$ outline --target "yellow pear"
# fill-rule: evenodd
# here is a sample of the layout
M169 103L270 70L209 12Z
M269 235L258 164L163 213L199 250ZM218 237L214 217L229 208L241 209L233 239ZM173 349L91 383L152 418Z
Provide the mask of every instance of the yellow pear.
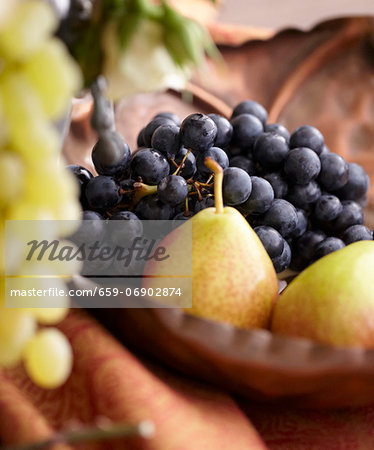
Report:
M281 295L275 307L272 322L272 330L276 333L291 336L308 338L322 343L340 346L358 346L367 348L374 347L374 241L360 241L349 245L342 249L329 254L317 261L307 268L293 280Z
M235 208L223 207L222 192L222 182L223 176L222 167L208 157L206 163L215 174L215 208L207 208L199 212L188 221L173 231L160 243L171 257L169 262L182 261L191 236L190 230L192 225L192 287L190 294L192 298L192 307L184 310L194 315L218 321L226 322L241 328L268 328L272 307L278 296L278 281L272 262L258 237L245 219ZM162 272L154 266L158 264L151 260L146 265L145 274L151 274L157 271L158 275L172 273L173 269L166 260ZM162 280L150 277L143 279L143 286L148 288L162 286Z

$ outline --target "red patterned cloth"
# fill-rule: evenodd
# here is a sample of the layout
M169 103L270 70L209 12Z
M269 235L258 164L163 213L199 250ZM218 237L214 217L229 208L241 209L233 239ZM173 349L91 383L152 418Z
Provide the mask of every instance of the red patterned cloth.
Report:
M134 438L79 446L79 449L96 450L134 450L265 450L294 450L309 449L350 450L374 448L374 407L362 408L340 411L297 411L282 407L273 407L234 400L231 396L210 387L172 374L161 368L145 365L129 352L93 319L80 311L73 311L60 327L71 341L74 352L74 371L67 383L59 389L50 391L39 389L30 382L21 368L0 373L0 438L4 444L22 443L40 440L64 428L69 428L73 423L92 424L98 416L104 416L116 422L135 423L148 418L156 424L156 435L150 440ZM66 450L72 447L60 445L53 449Z
M215 449L262 450L266 447L244 413L227 394L165 373L156 375L139 361L90 317L81 312L73 312L60 327L71 341L74 352L74 371L67 383L59 389L51 391L39 389L28 380L21 368L3 373L0 379L0 438L7 444L39 440L58 430L68 427L73 421L91 425L97 416L104 416L116 422L135 423L149 418L156 426L155 436L148 441L140 438L78 447L88 449L197 450Z

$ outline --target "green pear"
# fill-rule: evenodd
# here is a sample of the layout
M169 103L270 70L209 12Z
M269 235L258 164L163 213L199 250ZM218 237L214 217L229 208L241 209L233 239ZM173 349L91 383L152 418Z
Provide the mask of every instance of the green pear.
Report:
M360 241L325 256L308 267L292 281L282 293L274 309L272 321L272 331L283 335L308 338L322 343L340 346L358 346L367 348L374 347L374 241Z
M222 192L222 169L213 159L207 158L207 164L215 174L215 208L207 208L194 215L191 219L170 233L159 245L167 248L167 253L173 256L170 261L182 260L187 240L191 238L186 227L192 227L192 307L184 310L196 316L229 323L241 328L261 328L268 327L273 305L278 297L278 281L272 262L258 237L245 219L235 208L223 207ZM160 278L143 278L143 286L147 288L161 286ZM155 268L153 260L147 263L145 273L152 274ZM162 274L172 273L166 259Z

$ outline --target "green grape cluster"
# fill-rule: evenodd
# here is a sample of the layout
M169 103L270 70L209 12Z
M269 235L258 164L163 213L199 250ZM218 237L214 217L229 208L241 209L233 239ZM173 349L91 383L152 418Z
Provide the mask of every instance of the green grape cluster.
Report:
M80 212L75 181L59 160L60 138L53 124L59 118L68 110L70 99L79 89L82 82L80 70L63 45L54 35L57 25L57 19L49 4L42 0L11 0L6 8L0 8L0 241L4 239L5 220L53 220L55 225L47 232L53 237L68 235L73 231L64 220L79 220ZM38 324L53 325L60 321L68 312L69 304L62 308L23 308L15 309L5 308L5 262L2 254L0 260L0 367L11 367L23 361L30 378L41 387L53 388L63 383L69 375L72 365L72 353L68 340L60 331L53 327L38 329ZM15 258L12 264L22 266L22 261ZM0 247L4 249L4 242L0 242ZM42 303L48 305L47 297ZM35 279L36 284L43 281Z

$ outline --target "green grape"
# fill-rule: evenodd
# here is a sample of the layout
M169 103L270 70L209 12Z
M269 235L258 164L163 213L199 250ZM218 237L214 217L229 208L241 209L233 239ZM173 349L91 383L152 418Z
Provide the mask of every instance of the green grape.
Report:
M29 58L51 34L55 29L57 25L57 20L51 7L45 2L34 0L13 2L14 6L10 8L10 12L0 26L0 54L3 58L19 62Z
M59 40L55 39L44 43L42 47L38 49L31 59L23 66L23 73L32 86L38 93L45 113L48 117L57 118L63 114L68 109L69 103L69 96L74 92L76 92L81 84L81 77L78 68L67 54L67 50Z
M37 384L42 387L50 389L56 388L66 381L71 372L72 366L72 351L68 341L64 334L58 330L53 328L47 328L39 331L30 339L25 348L24 353L24 360L25 368L30 378Z
M0 76L0 100L4 117L3 117L8 135L13 147L26 160L35 160L36 153L40 162L51 155L56 154L59 148L59 138L56 130L46 120L37 93L32 91L30 85L25 78L20 73L9 70L5 70Z
M0 147L4 148L4 152L6 148L8 143L7 140L7 131L6 126L3 120L0 121ZM2 103L0 100L0 118L3 119L4 116L3 111Z
M55 204L59 204L67 199L77 198L78 194L78 187L75 181L66 170L66 174L61 167L55 162L53 158L49 158L44 162L40 162L38 165L30 164L29 169L25 175L25 185L28 187L25 193L28 202L37 205L43 205L52 209Z
M5 222L2 220L0 220L0 249L5 249ZM5 252L4 250L0 252L0 275L4 274L5 272Z
M72 200L67 198L58 205L55 205L52 209L56 220L56 224L58 228L58 235L62 237L70 236L79 228L80 224L79 219L81 215L81 207L76 199Z
M58 243L52 245L45 252L39 262L37 259L40 252L36 250L31 260L27 261L25 260L30 251L31 247L28 247L23 254L23 259L24 263L18 268L17 275L24 276L34 276L38 277L57 276L55 281L57 284L58 277L68 277L80 272L82 263L77 258L69 259L78 252L78 248L74 244L69 241L60 240L56 240ZM41 278L34 281L37 282L42 283L45 278ZM57 286L59 289L63 289L63 285ZM45 290L45 286L39 288ZM53 259L48 259L51 255Z
M0 307L0 366L5 367L11 367L17 364L21 359L23 350L26 344L36 331L36 321L32 316L22 311L15 309L5 309L4 307Z
M24 244L38 236L50 241L73 233L79 225L80 210L78 199L78 188L72 175L64 170L63 163L58 161L60 138L51 120L57 119L66 112L72 97L80 87L82 79L77 65L59 40L53 37L57 22L52 9L44 0L0 0L0 248L11 247L11 254L6 254L7 270L13 274L42 275L50 274L56 278L36 277L32 279L32 287L43 290L52 287L63 290L65 277L80 270L80 263L61 261L51 262L46 259L37 264L33 261L27 262L25 258L29 249ZM0 367L7 367L17 364L23 359L27 371L34 382L43 387L53 388L65 382L70 373L72 365L72 351L68 341L61 332L53 328L37 331L37 324L52 325L64 319L68 313L71 299L67 296L56 297L51 294L38 297L17 297L19 309L4 308L5 297L0 298ZM30 278L8 278L8 284L14 283L14 289L30 289ZM5 220L11 220L22 228L7 237L7 247L4 240ZM0 286L4 292L5 254L1 251L0 262ZM67 243L61 241L57 252ZM25 226L24 220L32 221Z
M52 296L44 295L42 296L24 296L12 297L14 296L5 297L6 305L14 309L8 308L5 311L19 311L32 317L39 323L45 325L50 325L55 324L63 320L69 311L70 299L67 295ZM8 279L7 286L7 293L10 289L27 290L31 288L35 289L35 291L40 290L45 292L52 287L55 291L67 293L66 286L63 280L57 277L52 279L43 277L37 278L33 278L31 284L29 278L22 278ZM32 274L32 269L26 273ZM33 273L37 273L36 269ZM20 271L22 272L22 267Z
M29 313L41 324L46 325L51 325L56 324L62 321L67 315L69 311L69 307L65 308L34 308L30 309Z
M1 175L0 180L0 208L15 201L21 194L23 186L23 178L24 168L21 160L17 154L5 151L0 154L0 171Z
M0 2L0 27L2 27L7 21L12 13L13 13L16 2L16 0L8 0L5 2Z
M33 203L24 203L20 203L14 204L6 210L5 216L4 218L8 220L39 220L37 221L46 220L53 220L54 216L52 212L48 209L48 206L36 205L31 204ZM27 194L23 200L27 200Z

